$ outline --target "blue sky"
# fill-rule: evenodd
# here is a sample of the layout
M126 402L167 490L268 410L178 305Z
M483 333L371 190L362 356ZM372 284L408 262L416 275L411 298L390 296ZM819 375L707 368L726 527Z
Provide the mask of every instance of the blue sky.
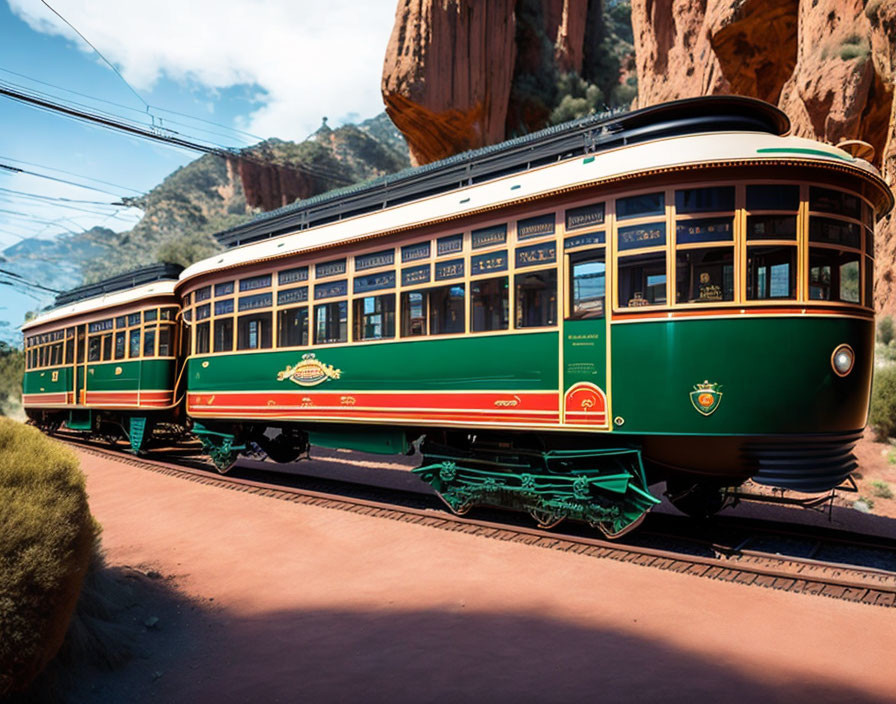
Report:
M37 91L148 124L154 121L194 139L204 139L236 148L258 141L252 136L301 140L318 127L324 115L332 126L370 117L383 111L379 88L384 54L392 27L397 0L331 0L327 3L291 0L162 0L141 4L111 0L48 0L52 6L94 44L128 81L130 87L40 0L0 0L0 86ZM69 209L17 193L108 203L147 191L178 167L196 158L197 154L131 137L39 110L0 96L0 163L94 186L109 192L97 192L0 168L0 250L27 237L47 238L101 224L117 231L129 229L140 217L140 211L90 203L69 203ZM24 311L36 303L3 286L0 316L18 324Z

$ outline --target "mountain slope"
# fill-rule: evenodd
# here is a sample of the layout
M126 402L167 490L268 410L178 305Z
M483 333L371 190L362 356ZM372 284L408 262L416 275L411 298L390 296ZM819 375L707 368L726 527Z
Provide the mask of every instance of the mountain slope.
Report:
M107 250L83 265L84 281L93 281L157 261L169 261L187 265L216 251L218 247L212 235L247 220L260 210L268 210L342 186L400 170L409 166L408 152L400 135L383 114L356 126L351 124L332 130L325 124L307 140L299 144L272 138L243 151L247 159L226 161L216 156L206 155L175 171L160 184L133 203L144 210L144 217L132 230L110 237Z

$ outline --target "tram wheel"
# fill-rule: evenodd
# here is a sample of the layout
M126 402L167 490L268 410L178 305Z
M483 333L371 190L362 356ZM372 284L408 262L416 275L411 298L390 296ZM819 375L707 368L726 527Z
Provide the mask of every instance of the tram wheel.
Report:
M538 528L544 530L549 530L555 527L564 520L565 516L561 514L559 515L551 511L535 509L533 508L528 511L529 515L535 520Z
M704 482L687 479L672 478L667 480L665 496L669 499L670 503L683 513L693 518L704 519L714 515L720 511L728 502L726 487L710 482Z

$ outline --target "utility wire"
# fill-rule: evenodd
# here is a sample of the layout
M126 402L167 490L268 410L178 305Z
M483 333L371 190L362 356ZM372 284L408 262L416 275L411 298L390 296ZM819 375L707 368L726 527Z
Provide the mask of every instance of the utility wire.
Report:
M73 176L84 180L102 184L123 190L127 190L142 196L145 192L133 188L86 176L73 172L57 168L13 158L0 155L0 160L2 160L55 172ZM79 184L74 184L86 188L90 189L90 187Z
M57 202L72 203L112 207L132 207L125 203L121 202L106 202L74 199L58 196L50 196L9 189L0 187L0 193L5 193L29 199L34 199L49 202Z
M41 0L44 5L49 9L77 34L81 39L91 47L94 51L119 77L143 105L149 110L150 106L140 95L127 81L114 65L74 26L45 0Z
M238 150L197 142L181 136L172 130L165 129L166 134L161 130L123 122L119 119L104 116L67 106L47 99L34 96L0 85L0 95L42 109L59 113L80 121L98 124L107 128L124 132L136 136L186 149L214 155L230 160L242 160L264 166L277 166L316 177L320 177L344 185L351 185L352 181L344 177L315 168L309 168L299 164L276 164L243 154Z
M94 106L81 102L62 98L56 95L0 79L0 88L7 88L24 96L74 109L78 109L87 114L138 127L151 130L162 134L166 133L177 134L177 132L163 125L161 118L158 125L155 120L151 120L151 125L109 111L98 109ZM226 149L230 148L209 138L201 137L194 141ZM31 106L52 113L53 110L37 106ZM168 121L174 124L179 124L174 121Z
M0 72L6 73L23 78L29 81L50 87L97 102L103 103L127 110L143 114L141 110L123 104L97 97L38 79L8 69L0 68ZM252 133L189 114L152 105L151 108L156 111L181 116L189 120L203 123L226 130L235 134L242 135L256 141L265 141L263 137ZM169 122L189 126L169 118ZM226 135L207 130L211 134L215 134L226 137ZM18 86L24 88L26 86Z
M24 278L20 275L4 269L0 269L0 275L5 275L10 277L25 285L38 289L53 293L61 293L61 290L50 288Z
M92 186L84 185L73 181L35 172L6 164L0 162L0 170L3 170L14 173L21 173L62 183L115 196L119 194Z

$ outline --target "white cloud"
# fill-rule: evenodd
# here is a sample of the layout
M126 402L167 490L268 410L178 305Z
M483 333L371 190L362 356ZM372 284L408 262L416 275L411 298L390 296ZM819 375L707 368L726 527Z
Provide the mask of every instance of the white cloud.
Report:
M261 107L249 115L245 127L255 134L299 140L318 127L324 114L337 124L353 113L370 116L382 111L380 83L384 54L394 20L396 0L331 0L327 2L284 0L157 0L148 4L116 0L51 0L51 4L106 56L138 91L147 91L163 77L182 82L195 81L210 89L222 89L241 84L257 84ZM75 34L38 0L8 0L12 10L36 31L75 39ZM90 51L78 38L79 47Z

